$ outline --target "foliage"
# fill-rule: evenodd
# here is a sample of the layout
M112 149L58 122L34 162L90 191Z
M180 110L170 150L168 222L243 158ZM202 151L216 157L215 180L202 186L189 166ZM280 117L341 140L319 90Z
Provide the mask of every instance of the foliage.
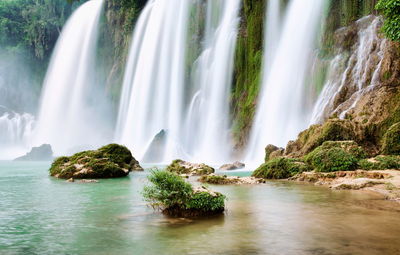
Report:
M358 164L359 164L359 168L365 170L377 170L396 169L400 169L400 157L398 156L379 156L372 160L360 160Z
M165 208L172 207L184 207L191 197L193 193L193 189L191 185L183 180L184 179L173 173L165 171L159 171L155 170L147 177L152 184L152 186L145 186L143 193L144 198L154 206L159 207Z
M152 184L151 186L146 186L142 193L146 201L150 202L153 207L162 209L164 213L172 214L173 216L184 215L190 215L194 216L222 212L224 211L224 206L225 196L219 193L216 193L206 190L195 191L191 184L187 183L183 178L173 173L166 171L159 171L155 170L147 177Z
M208 192L196 192L198 193L194 193L187 203L186 205L186 209L192 210L211 211L216 211L223 210L225 205L225 196L221 195L218 195L214 196Z
M399 155L400 153L400 122L391 126L387 131L383 139L382 150L383 153L389 155L394 154Z
M321 172L349 171L356 169L358 165L358 161L356 157L349 153L344 150L344 149L336 147L331 147L333 148L318 150L309 160L316 171Z
M376 9L380 11L383 15L385 18L383 29L384 32L388 38L394 41L400 41L400 0L381 0L376 4Z
M284 179L289 178L299 173L304 172L310 170L308 166L299 160L297 159L293 159L281 157L279 158L275 158L263 164L257 169L252 174L253 177L269 179Z

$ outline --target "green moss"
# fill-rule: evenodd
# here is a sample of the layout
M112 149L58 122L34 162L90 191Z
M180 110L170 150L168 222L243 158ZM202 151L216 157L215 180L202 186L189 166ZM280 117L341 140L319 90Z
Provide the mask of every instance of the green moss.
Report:
M167 167L167 171L181 175L184 174L189 174L198 175L198 176L211 174L215 172L215 169L205 164L194 164L178 159L179 160L175 160L168 166Z
M389 154L399 155L400 153L400 122L391 126L387 131L383 139L382 149L382 153L384 154L391 155Z
M316 171L321 172L349 171L354 170L358 167L358 162L357 158L352 155L341 148L335 147L327 149L318 149L308 160L315 169Z
M133 157L129 149L123 146L115 144L111 144L94 151L85 151L77 153L70 157L61 157L56 159L53 163L49 171L51 176L67 179L72 178L109 178L127 176L131 170L142 170L139 164Z
M303 172L311 170L306 164L297 159L291 159L282 157L273 159L262 165L257 169L253 172L252 176L257 178L272 179L284 179L289 178L297 174Z

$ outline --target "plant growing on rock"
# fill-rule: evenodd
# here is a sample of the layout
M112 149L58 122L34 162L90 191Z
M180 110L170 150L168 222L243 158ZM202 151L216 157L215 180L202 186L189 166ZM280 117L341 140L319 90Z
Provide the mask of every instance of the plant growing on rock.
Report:
M211 215L222 213L225 207L225 196L220 193L211 191L203 187L199 189L195 189L181 177L173 173L166 171L152 171L148 178L152 185L144 187L143 194L146 201L150 202L153 208L158 208L165 214L178 217L191 217Z
M252 176L257 178L272 179L284 179L289 178L299 173L304 172L310 170L308 166L299 160L297 159L293 159L281 157L279 158L275 158L263 164L257 169L253 172Z
M383 15L385 18L385 22L383 28L384 33L385 33L388 38L394 41L400 41L400 0L379 0L379 1L376 6L376 9L380 11Z
M333 148L317 150L308 160L310 161L312 166L314 167L316 171L321 172L349 171L354 170L358 167L358 162L357 158L343 149L338 147L331 147Z
M51 166L50 170L50 175L59 178L66 179L75 178L79 179L104 178L110 178L127 176L131 170L143 170L138 161L134 159L130 151L124 146L115 144L111 144L96 150L79 152L70 157L60 157L55 160Z
M400 155L400 123L395 123L397 124L392 125L387 131L383 139L382 150L383 153L389 155Z
M174 161L167 167L167 171L181 175L183 174L192 175L196 175L198 176L211 174L215 172L215 169L205 164L199 164L187 162L179 159Z

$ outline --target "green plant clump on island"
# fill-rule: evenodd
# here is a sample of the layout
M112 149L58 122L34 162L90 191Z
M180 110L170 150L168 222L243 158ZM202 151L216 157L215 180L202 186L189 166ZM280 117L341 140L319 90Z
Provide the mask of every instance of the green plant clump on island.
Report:
M286 179L291 177L299 173L311 170L306 164L297 159L293 159L281 157L279 158L275 158L263 164L257 169L253 172L252 176L257 178L272 179Z
M364 159L359 161L359 168L365 170L379 170L396 169L400 169L400 157L398 156L377 156L373 161Z
M220 193L210 191L204 188L199 190L195 189L181 177L173 173L166 171L161 171L153 170L148 178L152 185L144 187L143 194L146 201L151 203L154 208L161 209L163 213L171 216L180 217L191 217L211 215L222 213L225 207L225 196Z

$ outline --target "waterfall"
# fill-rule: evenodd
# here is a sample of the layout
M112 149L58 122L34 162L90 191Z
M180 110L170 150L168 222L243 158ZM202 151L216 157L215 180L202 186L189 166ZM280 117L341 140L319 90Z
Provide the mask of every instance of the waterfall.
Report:
M0 159L12 159L24 153L30 149L29 146L34 126L35 121L34 117L30 114L26 113L20 114L13 112L4 112L0 117Z
M347 112L356 106L363 93L372 88L378 84L383 55L387 40L379 36L380 28L382 24L381 18L372 16L368 16L357 21L355 25L358 32L357 33L355 45L350 50L350 54L344 50L340 50L336 56L332 59L329 70L328 78L320 95L314 107L311 123L313 124L322 122L336 111L339 117L344 118ZM346 33L347 29L354 29L352 28L343 28L337 33Z
M102 104L102 94L95 89L95 77L94 70L99 20L104 0L90 0L76 10L66 24L57 42L44 83L38 117L38 124L35 136L35 144L50 143L57 154L68 154L89 145L94 146L102 144L106 136L102 119L102 114L99 110Z
M309 60L313 50L316 39L317 32L322 20L323 9L326 2L319 0L292 0L288 7L278 47L270 65L264 63L264 72L267 76L263 82L257 110L251 133L247 156L247 161L252 162L262 162L264 157L264 147L268 144L273 144L279 146L285 146L288 141L295 138L302 129L306 128L309 122L304 110L303 105L305 96L305 77L308 67Z
M195 64L194 86L195 90L190 106L185 125L186 129L183 135L186 140L187 149L195 161L203 160L214 163L223 163L229 160L231 144L229 134L229 97L231 89L234 55L239 20L238 13L240 6L240 0L231 0L229 1L208 1L206 25L204 40L204 49Z
M167 150L177 150L173 145L174 138L179 137L183 115L182 110L183 106L184 70L185 50L188 16L190 5L189 1L173 0L150 0L144 8L136 25L124 79L117 127L116 140L130 147L139 159L143 158L149 144L155 135L164 129L168 131Z
M202 8L202 5L195 4L191 1L171 0L150 0L142 12L135 29L129 57L125 73L116 134L116 140L126 145L133 150L139 159L143 158L152 141L157 134L164 134L166 138L163 160L165 162L178 158L211 162L218 159L223 160L229 153L228 133L229 121L229 92L231 84L234 54L238 22L239 0L220 1L214 0L207 1L205 30L202 43L203 47L202 52L195 63L186 63L188 38L196 37L188 32L190 19L189 14L195 8ZM191 70L195 79L187 78Z

